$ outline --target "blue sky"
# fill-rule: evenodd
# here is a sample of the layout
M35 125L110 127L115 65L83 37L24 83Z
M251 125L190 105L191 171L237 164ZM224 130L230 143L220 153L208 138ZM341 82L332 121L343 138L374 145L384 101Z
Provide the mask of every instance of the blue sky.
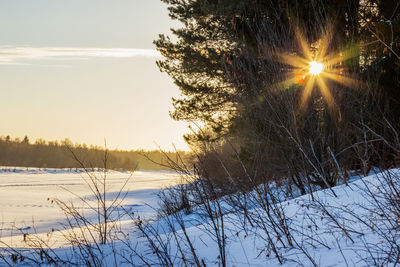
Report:
M155 142L165 149L171 149L172 142L180 149L187 149L181 137L187 130L186 123L176 122L169 118L168 111L172 110L171 97L179 95L178 89L165 73L160 73L154 61L160 58L152 42L161 33L168 33L171 27L177 27L178 23L169 19L166 5L158 0L117 0L113 1L97 0L34 0L1 0L0 5L0 88L0 135L11 135L15 137L29 136L31 140L42 138L49 140L59 140L68 138L76 142L101 145L105 137L110 147L124 149L156 149Z

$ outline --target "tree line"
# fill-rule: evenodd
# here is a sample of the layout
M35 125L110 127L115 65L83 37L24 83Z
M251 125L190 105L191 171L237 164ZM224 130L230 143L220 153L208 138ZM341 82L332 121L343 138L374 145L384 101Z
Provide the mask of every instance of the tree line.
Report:
M104 155L105 149L104 147L75 143L67 139L60 141L46 141L42 139L38 139L32 143L26 135L23 139L17 138L14 139L9 136L0 136L0 166L36 167L41 168L77 168L81 167L79 163L74 157L74 155L88 168L100 168L104 167ZM134 150L127 151L121 150L109 150L107 153L107 168L116 170L120 169L127 170L159 170L168 169L166 166L167 158L172 159L176 158L177 152ZM179 150L179 154L184 157L188 157L188 153Z

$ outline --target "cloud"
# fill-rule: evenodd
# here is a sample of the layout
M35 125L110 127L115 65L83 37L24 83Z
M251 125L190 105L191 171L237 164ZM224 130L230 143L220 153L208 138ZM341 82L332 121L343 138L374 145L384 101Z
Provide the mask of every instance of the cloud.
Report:
M129 58L141 56L142 57L160 57L161 55L158 51L151 49L118 48L92 48L70 47L20 47L0 46L0 64L25 65L27 63L21 63L21 61L42 59L40 60L60 59L64 60L75 59L102 58Z

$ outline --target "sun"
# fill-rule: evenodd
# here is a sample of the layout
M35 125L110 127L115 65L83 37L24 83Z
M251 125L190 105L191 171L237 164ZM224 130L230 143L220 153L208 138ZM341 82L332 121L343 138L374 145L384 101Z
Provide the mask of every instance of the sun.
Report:
M308 64L310 65L309 68L309 73L312 75L319 75L323 70L323 64L315 61L312 61Z
M299 29L296 34L300 49L296 52L286 52L277 54L277 60L286 66L282 69L289 74L288 79L279 83L282 89L291 87L291 85L302 85L302 91L301 98L299 102L301 108L305 108L311 97L313 89L318 89L325 100L329 107L334 108L336 104L327 81L328 80L338 83L347 87L355 87L359 82L350 78L347 73L342 63L351 58L357 56L351 49L327 53L333 33L332 31L327 30L325 35L316 42L309 44Z

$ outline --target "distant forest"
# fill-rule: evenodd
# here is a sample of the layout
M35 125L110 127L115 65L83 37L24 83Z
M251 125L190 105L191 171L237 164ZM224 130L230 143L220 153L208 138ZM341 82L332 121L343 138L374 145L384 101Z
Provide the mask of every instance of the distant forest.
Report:
M38 167L39 168L77 168L81 167L79 163L74 157L74 155L88 168L100 168L104 167L104 153L105 149L102 147L90 145L74 143L68 139L60 141L46 141L42 139L38 139L32 144L27 136L23 139L17 138L13 139L9 136L0 136L0 166ZM167 167L156 163L167 164L167 156L175 160L178 152L182 158L189 158L189 153L183 151L171 152L136 150L127 151L119 150L108 150L107 155L107 168L116 170L120 169L129 170L159 170L168 169Z

